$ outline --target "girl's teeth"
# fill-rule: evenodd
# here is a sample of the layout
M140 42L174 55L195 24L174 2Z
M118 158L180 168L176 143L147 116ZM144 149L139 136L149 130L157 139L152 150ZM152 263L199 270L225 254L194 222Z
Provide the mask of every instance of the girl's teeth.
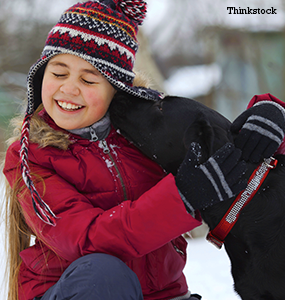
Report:
M62 101L58 101L58 105L65 110L76 110L82 108L82 106L78 106L73 104L64 102Z

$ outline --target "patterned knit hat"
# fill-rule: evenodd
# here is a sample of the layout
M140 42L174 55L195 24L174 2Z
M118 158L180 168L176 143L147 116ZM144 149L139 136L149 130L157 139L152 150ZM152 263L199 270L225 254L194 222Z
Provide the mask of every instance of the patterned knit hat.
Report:
M31 118L36 109L41 103L41 91L43 75L47 62L56 55L61 54L70 54L78 56L88 62L98 70L115 88L136 96L150 100L156 100L162 96L159 93L153 90L140 87L135 87L132 85L135 75L133 72L133 67L138 46L137 37L138 25L141 25L146 13L146 3L141 0L94 0L76 4L64 12L59 21L52 29L48 35L44 49L40 58L31 68L28 77L27 87L28 91L28 105L22 128L20 159L22 176L31 193L34 209L39 218L48 224L55 225L55 215L44 201L40 197L32 181L28 164L29 131Z

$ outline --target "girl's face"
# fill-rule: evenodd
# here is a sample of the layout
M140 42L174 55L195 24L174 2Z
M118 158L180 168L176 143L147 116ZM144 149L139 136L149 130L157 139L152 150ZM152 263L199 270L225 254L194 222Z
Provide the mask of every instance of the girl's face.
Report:
M98 121L105 115L116 91L103 75L95 68L90 64L81 58L70 54L61 54L52 58L48 63L44 74L42 88L42 99L43 105L49 115L59 127L68 130L83 128L89 126Z

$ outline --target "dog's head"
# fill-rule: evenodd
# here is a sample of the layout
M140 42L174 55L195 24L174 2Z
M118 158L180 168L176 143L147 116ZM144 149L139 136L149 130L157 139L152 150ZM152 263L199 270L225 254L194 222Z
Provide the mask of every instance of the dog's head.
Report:
M115 128L120 130L121 134L136 145L143 153L157 162L168 172L175 174L185 155L190 146L194 142L199 143L202 149L201 158L201 163L203 162L219 148L231 139L229 132L230 122L225 118L216 112L196 101L186 98L172 97L168 96L163 99L156 101L141 99L119 91L115 96L110 107L110 113L111 121Z

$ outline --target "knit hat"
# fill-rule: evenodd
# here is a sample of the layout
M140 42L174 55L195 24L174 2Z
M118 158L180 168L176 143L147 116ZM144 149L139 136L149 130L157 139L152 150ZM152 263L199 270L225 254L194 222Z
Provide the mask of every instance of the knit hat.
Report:
M94 0L83 3L78 3L65 11L57 24L53 27L48 36L41 57L30 69L27 80L28 104L22 128L20 157L21 161L21 170L24 181L31 193L34 209L39 218L48 224L56 226L55 215L45 202L41 198L34 185L31 177L28 162L29 132L31 118L33 114L42 101L41 94L42 82L45 68L49 60L56 55L61 54L70 54L78 56L88 62L98 70L117 90L121 90L133 95L150 100L157 100L162 96L156 91L142 87L137 87L133 86L133 81L135 76L133 69L135 59L135 55L138 49L137 35L138 25L141 25L145 17L146 11L146 1L138 0Z

